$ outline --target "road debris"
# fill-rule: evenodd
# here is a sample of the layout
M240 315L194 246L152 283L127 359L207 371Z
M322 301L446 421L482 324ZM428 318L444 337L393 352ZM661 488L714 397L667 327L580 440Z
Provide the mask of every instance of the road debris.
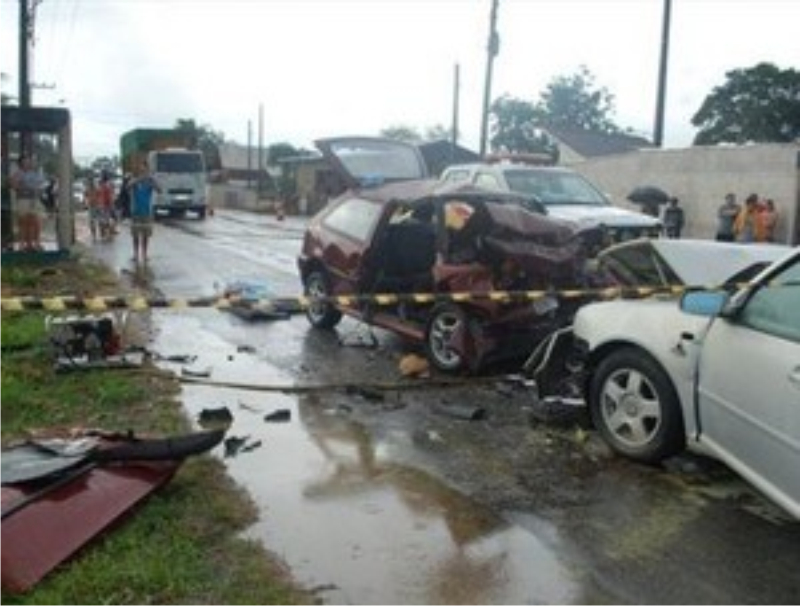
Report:
M288 409L279 409L275 411L264 416L264 420L268 422L288 422L291 418L291 411Z

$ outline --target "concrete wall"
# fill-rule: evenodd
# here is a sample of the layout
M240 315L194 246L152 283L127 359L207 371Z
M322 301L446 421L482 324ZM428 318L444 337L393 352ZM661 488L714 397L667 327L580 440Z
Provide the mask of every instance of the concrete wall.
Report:
M750 192L774 200L779 213L775 241L796 245L800 243L800 144L766 144L730 147L695 147L683 149L649 150L585 160L572 165L610 195L615 204L636 210L640 207L627 201L626 197L637 186L651 185L659 187L679 199L685 213L686 225L683 233L684 237L713 238L716 232L716 212L726 193L733 192L741 204Z

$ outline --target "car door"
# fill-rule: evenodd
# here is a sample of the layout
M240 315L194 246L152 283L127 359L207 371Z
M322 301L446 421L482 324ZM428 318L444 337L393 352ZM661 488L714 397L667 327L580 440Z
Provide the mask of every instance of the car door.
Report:
M717 318L712 324L704 340L699 363L697 402L701 441L730 466L770 497L800 518L800 253L796 253L792 260L764 278L761 283L730 316Z

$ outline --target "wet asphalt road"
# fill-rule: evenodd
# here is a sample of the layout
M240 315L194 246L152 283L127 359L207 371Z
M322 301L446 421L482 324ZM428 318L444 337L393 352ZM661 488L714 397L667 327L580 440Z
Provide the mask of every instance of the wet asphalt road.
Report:
M262 517L247 533L285 560L299 582L313 589L324 603L797 603L800 598L800 528L725 468L709 460L688 455L671 460L664 468L647 468L612 456L580 416L543 423L533 414L531 393L508 374L468 381L456 387L426 386L399 377L398 362L409 349L392 335L376 330L376 347L367 328L345 319L334 334L312 331L301 314L284 320L249 321L216 309L143 311L136 319L149 329L150 348L164 356L194 355L192 363L163 362L163 366L185 376L209 374L200 380L223 384L227 387L185 382L182 397L188 414L195 418L204 410L226 406L235 416L228 436L239 440L216 453L257 503ZM126 227L114 242L90 244L92 252L116 269L134 287L172 297L208 296L237 280L258 281L280 297L300 294L295 261L303 222L223 210L205 221L187 220L158 222L148 269L134 270ZM286 421L264 420L274 412L289 413Z

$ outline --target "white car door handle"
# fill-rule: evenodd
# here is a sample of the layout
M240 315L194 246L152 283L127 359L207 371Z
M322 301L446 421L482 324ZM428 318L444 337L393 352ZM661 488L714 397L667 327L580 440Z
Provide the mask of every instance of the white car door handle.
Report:
M796 387L800 388L800 367L795 367L789 374L789 381L795 385Z

